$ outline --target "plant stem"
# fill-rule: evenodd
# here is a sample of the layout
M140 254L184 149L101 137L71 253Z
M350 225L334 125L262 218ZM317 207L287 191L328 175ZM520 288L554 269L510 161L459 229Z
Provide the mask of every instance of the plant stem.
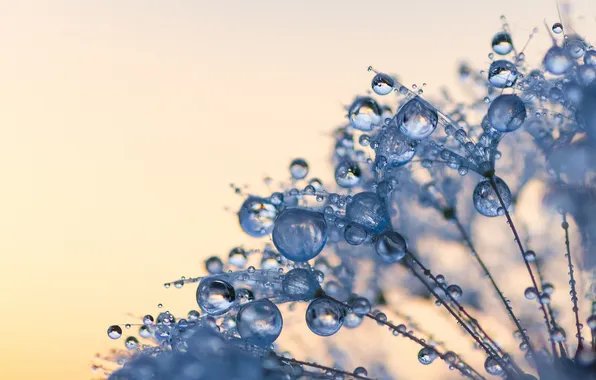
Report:
M568 262L570 280L571 290L571 300L573 304L573 310L575 317L577 333L578 343L578 349L583 348L583 339L581 335L581 330L579 317L578 312L578 301L576 289L575 285L574 272L572 263L571 258L571 254L569 236L569 225L567 221L566 213L562 213L562 227L565 232L565 237L566 255Z

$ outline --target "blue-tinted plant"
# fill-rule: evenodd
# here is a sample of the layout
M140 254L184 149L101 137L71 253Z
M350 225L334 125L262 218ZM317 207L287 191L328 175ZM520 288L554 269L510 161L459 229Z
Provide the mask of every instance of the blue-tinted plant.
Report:
M367 318L388 329L393 335L407 337L418 350L418 361L425 366L439 359L466 378L477 379L498 376L509 379L596 379L596 281L589 289L579 289L578 277L588 275L595 265L596 211L596 53L575 31L564 35L561 22L551 26L552 43L539 68L528 67L523 50L517 51L506 24L493 38L489 70L480 74L465 64L459 70L466 87L478 96L466 105L453 102L446 90L442 99L425 98L421 88L408 89L392 76L374 71L371 88L378 96L396 95L392 105L382 105L372 96L358 96L348 108L348 123L334 132L333 160L335 184L325 184L309 175L308 162L299 158L290 163L291 184L267 195L246 195L237 215L242 230L262 245L258 249L234 248L225 260L213 256L205 261L206 276L174 281L175 288L195 284L198 307L182 319L167 312L144 316L138 332L144 343L131 336L125 340L128 350L110 358L124 365L108 375L111 380L170 379L348 379L391 378L383 362L374 363L372 368L343 369L345 348L327 347L337 363L325 365L296 358L274 343L288 324L283 318L301 303L308 304L303 319L312 333L328 338L342 329L356 329ZM568 337L550 300L555 287L546 280L544 266L552 257L553 247L531 250L530 233L521 234L528 226L514 223L513 215L524 188L534 180L546 184L548 189L544 205L560 214L562 234L556 239L565 255L574 323L572 338ZM472 259L458 267L467 272L478 271L487 281L510 320L500 322L512 328L519 347L505 347L477 315L482 307L478 298L492 296L458 285L430 269L428 253L416 252L430 235L465 247ZM531 314L519 314L496 280L474 238L472 228L485 217L505 219L527 274L527 286L518 291L538 306L538 325ZM430 340L419 326L387 298L398 289L425 300L431 298L462 328L484 357L484 368L477 369L434 337ZM577 224L583 246L572 252L570 240L570 220ZM580 290L593 305L586 315L578 307ZM119 324L108 328L109 338L118 339L124 332ZM512 190L500 176L513 178L517 186ZM490 237L492 231L481 231L476 237ZM388 314L404 322L396 324L388 319ZM390 282L383 279L385 273L394 273Z

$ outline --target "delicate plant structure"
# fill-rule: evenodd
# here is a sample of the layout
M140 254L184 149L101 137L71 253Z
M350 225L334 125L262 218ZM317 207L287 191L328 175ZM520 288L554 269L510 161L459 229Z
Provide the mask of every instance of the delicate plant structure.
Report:
M307 358L294 357L275 343L284 329L291 328L288 315L297 313L296 305L306 305L300 317L312 334L329 338L343 329L354 329L354 342L364 320L371 320L394 335L408 339L422 366L442 361L451 371L471 380L498 377L514 380L596 379L596 281L591 273L596 267L596 53L584 38L559 21L547 29L553 40L538 68L529 67L523 50L515 46L504 17L502 30L493 36L490 67L479 74L464 64L459 70L466 87L482 95L466 104L454 103L448 93L441 99L425 98L421 88L409 89L393 77L370 68L373 94L356 97L347 110L349 123L335 131L333 157L335 184L324 184L318 178L309 178L309 164L302 158L290 163L291 184L269 194L249 195L235 189L245 198L237 214L240 228L260 245L258 249L234 248L225 261L215 256L205 260L206 275L173 281L174 288L195 285L198 308L182 318L165 311L156 316L146 315L139 326L139 337L126 337L126 351L115 355L122 367L107 374L111 380L173 379L392 379L381 361L368 370L360 365L354 369ZM458 266L467 272L478 272L491 291L482 298L496 298L507 319L498 322L511 331L516 342L506 345L486 322L486 314L473 291L430 268L428 253L419 248L430 235L466 248L470 258ZM481 369L437 340L440 336L429 337L387 297L398 290L411 297L435 301L437 314L446 313L476 347L472 355L483 356ZM488 217L506 222L514 245L503 244L501 252L514 249L524 277L516 271L515 279L527 284L518 290L535 309L508 300L478 241L492 231L473 232L474 227ZM543 207L560 220L560 233L549 247L535 248L526 224L515 220L521 194L531 181L542 183L547 189ZM570 304L557 306L573 315L573 325L564 330L561 314L551 302L554 288L543 269L552 256L550 250L563 252L568 277ZM108 336L116 340L124 334L120 324L108 328ZM581 246L573 247L571 233L578 230ZM584 294L588 310L580 310L580 294ZM383 280L387 272L401 279L392 281ZM592 282L590 288L581 286L581 279ZM516 186L509 186L505 178L512 178ZM391 104L379 104L380 96Z

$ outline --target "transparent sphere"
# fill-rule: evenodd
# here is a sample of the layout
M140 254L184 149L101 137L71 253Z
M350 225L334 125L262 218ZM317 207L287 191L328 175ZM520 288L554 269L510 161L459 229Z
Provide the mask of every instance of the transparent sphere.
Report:
M353 222L370 230L378 232L382 231L388 225L388 216L383 203L377 193L373 192L362 192L353 196L352 200L346 207L346 217Z
M560 326L555 326L551 331L551 339L556 342L564 342L566 339L566 334L563 328L559 327Z
M488 75L488 79L492 86L499 88L503 88L512 87L515 83L518 76L518 72L514 64L506 60L498 60L492 62L489 69Z
M511 52L513 48L512 40L510 34L506 32L500 32L495 34L492 40L492 48L494 52L500 55L505 55Z
M273 242L279 253L288 259L299 262L305 262L317 256L324 247L328 236L328 228L323 214L316 212L300 208L291 208L283 210L276 220L273 228L272 235Z
M574 36L570 36L565 40L564 47L567 52L572 59L578 59L583 57L586 51L586 45L584 41L577 35L572 35Z
M433 349L429 347L423 347L418 353L418 359L420 363L424 365L428 365L432 363L438 356L438 353Z
M369 97L357 97L350 107L348 113L350 122L353 128L363 131L370 131L382 122L381 115L382 111L377 102L373 99Z
M292 176L292 178L297 180L305 178L308 175L309 169L308 163L303 159L298 158L293 160L290 165L290 172Z
M563 27L561 23L557 22L552 25L552 30L555 34L559 34L562 33L563 29Z
M266 347L271 345L279 336L282 330L283 324L283 319L279 310L275 304L267 299L253 301L248 303L241 308L236 317L236 324L239 335L249 343L257 346Z
M260 237L265 236L271 233L277 213L277 209L269 200L262 198L253 196L249 196L242 205L238 213L239 223L244 232L250 236L255 237Z
M231 285L224 280L206 277L201 280L197 289L196 297L198 305L208 314L213 315L217 315L225 313L227 311L234 305L236 298L235 290Z
M484 365L485 369L489 374L497 376L502 374L504 370L497 360L493 356L489 356L485 361Z
M319 298L314 300L310 303L306 312L306 323L310 330L314 333L321 336L330 336L336 333L342 326L344 318L344 310L336 303L326 298Z
M381 95L387 95L393 90L395 86L395 82L392 77L386 74L382 73L378 73L373 77L371 85L373 90L376 94Z
M526 119L526 108L524 103L517 95L511 94L505 94L499 96L492 101L488 110L487 116L491 126L501 132L509 132L517 130L523 124Z
M352 310L356 315L361 317L365 315L371 311L371 305L368 299L363 297L356 297L352 303Z
M354 246L360 245L365 242L367 237L367 233L366 229L362 227L357 224L349 224L344 231L344 237L346 241L351 245L356 245Z
M479 213L485 216L492 217L503 215L505 210L502 209L501 204L495 191L492 187L490 181L487 179L479 182L476 186L473 193L474 206ZM509 208L511 201L511 193L506 183L502 179L495 177L496 184L504 204L506 208Z
M458 300L462 297L463 293L463 291L460 286L454 284L447 286L447 292L453 299L457 301Z
M347 160L340 162L337 166L334 174L336 183L343 188L351 188L359 184L361 179L362 173L360 168L357 163L350 161Z
M402 235L394 231L386 231L375 237L373 242L376 253L380 256L383 261L389 263L394 263L399 261L407 254L407 244Z
M116 325L113 325L109 327L107 331L108 336L112 339L117 339L121 337L122 335L122 329L120 326Z
M301 268L294 268L284 275L282 282L282 288L284 295L293 300L308 300L314 298L317 293L320 289L319 283L313 272L309 270Z
M223 263L220 258L216 256L212 256L205 261L205 266L209 274L219 274L223 272Z
M565 73L572 67L573 63L566 49L564 49L555 45L548 50L544 58L544 64L547 71L552 74L557 75L561 75Z
M408 137L415 140L421 140L429 136L436 128L438 120L438 116L436 111L430 104L418 97L416 97L401 107L396 116L396 120L402 133Z

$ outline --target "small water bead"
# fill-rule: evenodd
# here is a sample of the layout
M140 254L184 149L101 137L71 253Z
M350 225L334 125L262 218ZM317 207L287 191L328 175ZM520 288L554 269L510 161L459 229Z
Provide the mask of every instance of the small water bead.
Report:
M509 53L513 50L513 45L511 37L509 33L505 32L500 32L495 34L492 40L492 48L494 52L500 55L505 55Z
M198 305L207 313L211 315L216 315L223 314L233 306L236 300L235 289L230 284L223 280L206 277L202 279L198 286L196 296Z
M257 346L264 347L270 346L279 336L282 330L283 324L283 319L279 310L275 304L266 298L248 303L241 308L236 317L236 323L239 335L249 343Z
M370 302L367 298L361 297L356 297L352 303L352 311L357 315L362 317L371 311L371 306Z
M503 88L512 87L515 83L518 76L518 72L514 64L506 60L498 60L491 63L489 70L488 79L492 86L499 88Z
M526 261L531 262L535 261L536 259L536 253L532 250L528 250L524 253L524 257Z
M490 356L485 360L484 367L485 369L489 374L497 376L501 375L504 371L503 367L499 364L499 362L495 357L491 356Z
M587 322L588 327L592 330L595 330L596 328L596 315L593 314L588 317Z
M554 285L550 283L545 283L542 285L543 291L543 292L547 294L552 295L554 291Z
M478 183L474 189L473 198L474 205L477 211L484 216L493 217L499 216L499 211L503 212L501 205L496 192L491 185L490 180L486 179ZM512 199L510 190L505 182L498 177L495 177L496 186L506 207L509 208Z
M559 34L563 32L563 27L561 23L559 22L557 22L552 25L552 30L555 34Z
M337 185L343 188L351 188L359 184L362 176L361 170L357 163L348 160L344 160L337 165L334 175Z
M238 213L239 223L244 232L250 236L255 237L260 237L268 235L271 231L273 227L274 221L277 215L277 209L274 204L275 203L280 204L274 201L272 195L271 200L253 196L249 196L242 205Z
M150 326L144 325L139 328L139 334L142 338L147 339L149 339L152 335L153 334L152 329Z
M136 337L132 336L129 336L125 341L125 347L129 350L133 350L139 347L139 343Z
M551 300L550 295L546 293L542 293L539 298L539 302L544 305L550 304Z
M376 101L369 97L357 97L350 107L348 113L349 120L353 128L367 132L372 130L373 128L381 123L381 109Z
M276 220L272 233L273 242L275 246L283 256L290 260L301 262L307 261L317 256L325 246L328 235L328 228L323 214L321 213L300 208L290 208L283 211Z
M491 126L501 132L511 132L517 130L523 124L526 119L526 107L524 103L517 95L511 94L503 94L494 99L490 105L487 114L488 121L490 122Z
M433 349L429 347L423 347L418 353L418 359L420 363L424 365L428 365L432 363L438 356L438 353Z
M314 298L316 294L320 291L320 286L315 274L309 270L301 268L294 268L284 275L282 281L283 294L293 300L308 300Z
M349 224L344 231L344 237L346 241L351 245L355 246L360 245L366 241L367 235L367 230L357 224Z
M452 298L457 301L461 298L463 294L463 290L458 285L452 284L447 287L447 292L451 297Z
M358 367L354 370L353 374L356 376L360 376L364 377L368 376L368 371L363 367Z
M143 324L146 325L152 325L154 323L154 319L153 316L149 315L145 315L142 320Z
M255 297L251 290L245 288L242 288L237 290L236 294L236 298L239 304L242 305L246 304L253 301Z
M395 86L395 82L392 77L386 74L382 73L377 73L373 78L371 84L373 90L376 94L381 95L386 95L393 91Z
M565 41L564 46L569 55L573 59L578 59L583 57L586 51L586 44L578 35L568 36L568 37Z
M239 268L243 268L246 264L247 262L247 258L246 253L244 249L240 247L236 247L231 250L228 257L228 262L229 264Z
M383 203L377 193L373 192L362 192L353 196L352 202L349 203L346 208L346 217L359 225L368 229L378 232L382 231L388 223L388 216Z
M306 312L306 323L310 330L314 333L321 336L330 336L336 333L342 327L344 316L344 310L336 303L326 298L317 298L310 303Z
M394 231L385 231L373 239L374 248L376 252L385 263L394 263L400 261L407 253L407 244L402 235Z
M344 318L343 326L350 329L358 327L362 322L363 318L359 316L352 312L347 312Z
M572 67L573 63L566 49L564 49L555 45L548 50L544 58L544 63L546 70L550 73L554 75L560 75L564 74Z
M419 97L416 97L401 107L396 116L396 120L401 132L408 137L415 140L421 140L429 136L436 129L438 118L437 111L428 103Z
M289 169L293 179L298 180L305 178L308 175L309 169L308 163L303 159L299 158L292 160Z
M190 310L187 315L187 319L190 321L196 321L198 320L200 316L200 312L196 310Z
M116 340L114 339L119 339L122 335L122 329L120 326L116 325L113 325L108 328L107 333L110 338Z
M538 294L535 288L533 287L528 287L524 292L524 294L525 298L529 300L533 300L537 298Z
M555 326L551 331L550 336L551 334L551 339L555 342L564 342L566 339L566 334L563 328L559 327L560 326Z

